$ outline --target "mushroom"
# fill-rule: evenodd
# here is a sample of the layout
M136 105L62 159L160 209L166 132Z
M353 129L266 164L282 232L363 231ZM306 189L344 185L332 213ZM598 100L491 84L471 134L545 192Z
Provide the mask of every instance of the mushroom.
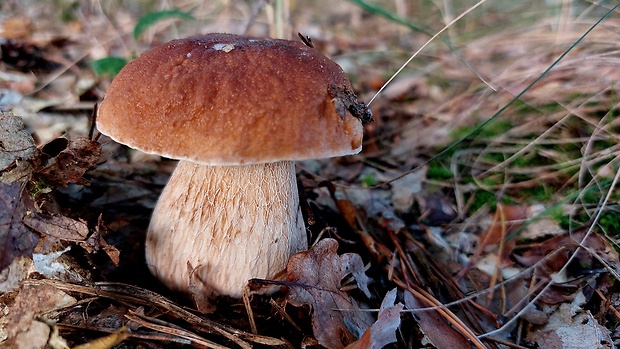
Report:
M372 121L370 110L357 100L350 83L340 66L312 48L297 42L273 39L262 39L226 34L209 34L201 37L175 40L149 50L123 68L111 83L98 110L97 128L118 142L145 152L180 160L158 201L148 228L146 244L146 261L151 272L172 290L189 292L191 283L198 280L206 294L240 297L249 278L273 278L284 269L290 256L307 248L307 236L299 203L294 160L325 158L359 153L362 145L362 121Z

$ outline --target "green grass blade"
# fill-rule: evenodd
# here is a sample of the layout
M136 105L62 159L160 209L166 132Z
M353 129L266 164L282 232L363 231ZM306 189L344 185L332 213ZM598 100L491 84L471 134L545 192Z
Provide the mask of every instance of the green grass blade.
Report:
M91 67L97 76L108 75L112 77L116 75L127 63L127 60L121 57L111 56L100 59L91 62Z
M174 17L186 20L193 19L193 16L186 12L181 11L177 9L171 10L166 10L155 12L150 13L144 16L139 20L134 29L133 36L137 40L142 33L151 26L159 21L170 18L174 18Z
M367 2L363 0L348 0L362 9L367 11L384 17L392 21L406 26L414 31L421 32L431 35L431 31L427 28L420 26L385 9L376 5Z

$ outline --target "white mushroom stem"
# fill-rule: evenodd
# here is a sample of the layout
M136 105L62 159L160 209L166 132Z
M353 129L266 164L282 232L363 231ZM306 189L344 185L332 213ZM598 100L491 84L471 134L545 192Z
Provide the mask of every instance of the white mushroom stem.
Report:
M270 278L286 268L287 260L293 254L308 248L304 224L300 208L293 162L279 162L267 164L236 166L207 166L185 161L180 161L158 201L148 229L146 245L146 259L151 272L171 289L188 292L190 281L188 263L194 268L192 280L201 284L208 295L226 295L234 297L241 297L248 280L252 278Z

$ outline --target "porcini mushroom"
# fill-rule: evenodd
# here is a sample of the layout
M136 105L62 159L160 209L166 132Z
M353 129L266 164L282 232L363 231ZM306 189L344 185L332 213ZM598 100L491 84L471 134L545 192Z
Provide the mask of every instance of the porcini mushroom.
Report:
M175 40L147 51L124 68L111 83L98 110L97 128L118 142L145 152L180 160L156 205L147 233L146 258L150 271L171 289L188 292L190 275L200 281L209 295L241 296L250 278L270 278L285 268L289 256L307 248L307 236L299 204L294 165L295 160L323 158L359 153L362 143L362 120L372 120L369 109L357 100L350 83L340 66L312 48L297 42L273 39L259 39L228 34L211 34L201 37Z

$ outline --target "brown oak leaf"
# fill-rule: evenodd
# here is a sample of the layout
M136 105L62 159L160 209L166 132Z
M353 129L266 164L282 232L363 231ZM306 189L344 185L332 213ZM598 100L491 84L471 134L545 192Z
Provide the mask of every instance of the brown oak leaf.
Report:
M286 299L295 306L310 305L314 311L312 317L313 332L320 345L330 349L343 348L357 339L366 331L374 321L370 313L362 310L359 304L345 292L341 290L341 282L345 276L352 274L356 281L358 288L370 297L368 286L369 278L365 275L363 261L359 255L351 253L337 255L338 244L336 240L330 239L324 239L315 244L310 250L298 253L292 256L287 267L287 276L289 291Z

